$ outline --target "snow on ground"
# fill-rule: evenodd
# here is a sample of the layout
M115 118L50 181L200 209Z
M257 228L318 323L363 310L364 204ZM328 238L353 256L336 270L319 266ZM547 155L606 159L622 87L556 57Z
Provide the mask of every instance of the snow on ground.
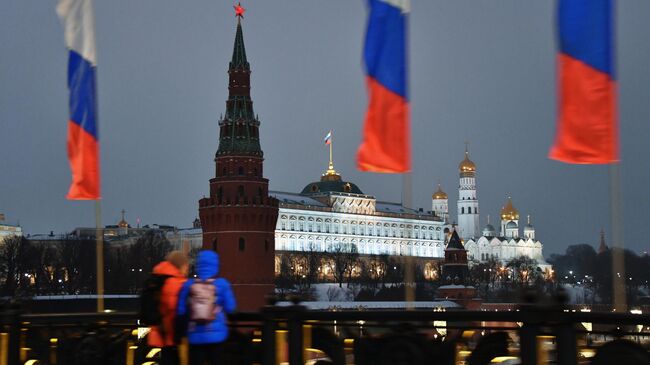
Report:
M408 307L419 309L430 309L453 308L459 307L459 305L451 301L427 301L407 303L403 301L370 301L366 302L338 301L308 301L299 303L311 310L345 309L404 309ZM287 306L292 305L292 302L278 302L277 306Z
M568 284L563 284L562 287L566 292L569 300L569 304L580 304L591 303L593 294L592 290L586 288L581 286Z

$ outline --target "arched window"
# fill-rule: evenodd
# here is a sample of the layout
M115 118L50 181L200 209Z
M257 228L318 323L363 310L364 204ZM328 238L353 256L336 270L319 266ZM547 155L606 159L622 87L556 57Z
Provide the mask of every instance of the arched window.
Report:
M240 175L244 175L244 168L241 166L239 166L238 169L238 174Z
M461 207L461 214L464 214L464 207Z
M244 251L245 249L245 239L241 237L239 239L239 251Z
M222 176L226 176L227 172L227 169L224 167L222 170Z

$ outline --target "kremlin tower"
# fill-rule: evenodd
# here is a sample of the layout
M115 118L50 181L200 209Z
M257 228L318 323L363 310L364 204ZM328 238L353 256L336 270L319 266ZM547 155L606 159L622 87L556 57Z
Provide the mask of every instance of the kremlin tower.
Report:
M265 304L265 296L274 291L274 235L278 213L278 201L268 195L268 179L263 177L263 152L260 145L259 132L260 122L253 110L253 104L250 94L250 66L246 57L241 20L245 9L240 6L235 7L238 19L232 59L229 65L229 95L224 116L219 121L219 144L215 159L215 177L210 180L210 196L199 201L200 222L203 232L203 248L215 250L220 256L220 274L231 282L238 304L238 310L245 311L256 310Z

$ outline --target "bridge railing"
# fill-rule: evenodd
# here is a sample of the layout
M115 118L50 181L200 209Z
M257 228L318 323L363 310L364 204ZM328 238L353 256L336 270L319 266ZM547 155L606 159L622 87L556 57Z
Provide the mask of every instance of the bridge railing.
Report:
M459 364L520 363L524 365L551 364L569 365L586 364L648 364L650 340L650 315L644 314L581 312L557 306L528 305L509 311L418 310L408 311L337 310L325 311L312 311L296 302L289 305L270 305L255 313L237 313L230 317L231 334L225 348L225 364L408 364ZM146 329L138 327L137 314L131 313L24 314L17 308L8 308L1 312L0 351L0 365L28 364L157 364L159 351L146 346ZM185 362L187 352L181 351Z

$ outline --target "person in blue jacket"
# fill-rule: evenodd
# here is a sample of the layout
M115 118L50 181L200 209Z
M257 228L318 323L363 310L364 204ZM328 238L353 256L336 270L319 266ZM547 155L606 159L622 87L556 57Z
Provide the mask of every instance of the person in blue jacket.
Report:
M216 303L217 312L216 317L213 321L206 323L197 323L190 320L187 325L187 336L189 344L189 365L202 365L206 362L210 364L217 364L222 359L223 345L228 336L228 330L226 314L235 311L236 303L230 284L226 279L217 277L219 270L219 257L216 252L209 250L200 251L196 260L196 271L199 280L205 282L209 280L214 284L216 292ZM184 318L191 317L190 288L198 279L188 279L179 293L177 312L178 316Z

